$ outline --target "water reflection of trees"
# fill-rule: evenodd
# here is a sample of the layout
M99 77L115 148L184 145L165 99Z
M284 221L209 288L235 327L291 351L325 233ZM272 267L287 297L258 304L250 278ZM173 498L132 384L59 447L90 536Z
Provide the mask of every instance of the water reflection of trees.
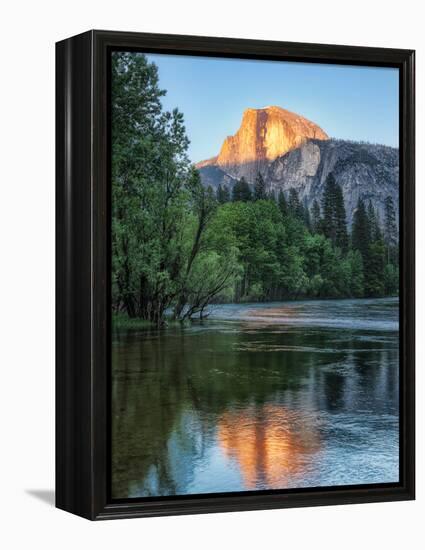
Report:
M321 415L355 410L364 406L371 393L375 392L374 406L377 412L388 409L389 404L379 399L380 393L395 406L397 395L396 369L388 367L397 360L396 350L388 351L386 344L375 341L366 344L348 332L344 335L336 331L291 331L283 333L276 329L230 331L200 330L172 330L128 337L113 347L113 497L163 495L185 493L194 481L194 467L204 459L208 448L218 443L227 459L239 464L246 489L282 487L301 474L321 447Z

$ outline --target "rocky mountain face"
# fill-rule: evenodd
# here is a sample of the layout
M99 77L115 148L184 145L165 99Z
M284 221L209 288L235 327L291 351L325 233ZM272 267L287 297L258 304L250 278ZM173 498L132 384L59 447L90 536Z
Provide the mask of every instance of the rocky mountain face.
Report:
M384 221L384 205L387 195L391 196L397 210L399 202L399 158L398 149L385 146L334 140L324 141L310 141L304 144L299 148L277 159L268 167L265 178L271 191L277 192L282 189L286 193L292 186L297 190L300 198L311 208L314 198L320 202L328 174L332 172L337 183L341 186L343 193L348 225L351 227L354 211L360 197L367 203L371 201L381 221Z
M205 187L212 187L215 191L219 185L226 185L231 191L234 185L239 179L228 174L218 167L213 165L207 165L200 168L198 164L197 166L200 173L202 182Z
M215 188L220 184L232 188L235 181L243 175L249 183L253 184L257 173L261 172L266 182L268 190L277 194L281 190L287 194L290 188L295 188L301 200L310 208L316 198L320 203L328 173L332 172L343 192L348 225L351 226L354 211L359 198L372 202L382 222L384 218L384 201L389 194L392 198L397 209L399 202L399 153L398 149L385 146L331 139L317 126L303 118L278 108L273 107L255 111L250 109L245 112L241 127L236 135L225 140L219 156L197 165L204 183ZM266 123L261 122L263 111L267 113ZM271 113L271 127L267 127L268 113ZM248 133L257 128L255 136ZM247 143L247 152L242 146ZM256 122L249 122L252 117Z
M219 167L228 174L236 178L245 177L248 181L254 179L258 171L263 171L269 163L278 157L300 146L308 139L314 138L321 140L329 139L326 133L317 125L301 116L276 106L272 106L261 109L248 109L244 112L240 128L234 136L230 136L225 139L218 156L196 164L199 169L209 166Z

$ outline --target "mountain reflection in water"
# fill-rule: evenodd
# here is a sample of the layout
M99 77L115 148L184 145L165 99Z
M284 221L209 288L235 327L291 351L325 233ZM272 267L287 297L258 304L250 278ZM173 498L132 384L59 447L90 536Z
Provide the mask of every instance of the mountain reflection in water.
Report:
M223 415L218 423L218 440L221 448L226 456L232 460L236 460L240 468L245 489L254 490L259 487L278 489L287 485L293 479L306 471L315 453L319 450L320 444L319 434L310 423L302 420L284 407L274 404L268 404L260 408L248 407L245 411L236 413L228 412Z
M352 300L215 306L208 321L185 327L114 332L112 351L112 494L114 498L124 498L388 482L398 482L398 386L399 382L398 303L396 299Z

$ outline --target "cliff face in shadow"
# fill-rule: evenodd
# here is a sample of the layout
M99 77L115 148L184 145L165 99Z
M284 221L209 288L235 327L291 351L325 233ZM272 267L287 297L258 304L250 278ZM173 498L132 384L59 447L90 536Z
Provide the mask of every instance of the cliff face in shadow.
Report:
M295 188L301 200L311 207L315 198L320 202L328 174L332 171L337 182L342 188L347 216L347 223L351 226L354 211L360 197L367 202L371 200L381 220L384 220L384 201L389 194L392 198L397 209L399 202L399 149L385 146L331 139L327 140L317 139L309 139L297 147L271 161L263 163L260 170L265 180L269 192L273 192L277 195L281 190L287 194L291 188ZM232 188L234 180L224 169L215 166L213 177L206 178L206 168L200 168L201 177L204 183L215 188L220 184ZM255 178L257 164L249 163L245 173L255 173L246 180L252 184Z
M337 182L341 187L343 192L348 224L351 225L353 214L359 198L363 199L366 203L371 200L381 220L384 220L384 203L387 196L391 196L397 209L399 200L399 158L398 149L380 145L375 145L337 140L321 141L313 140L304 144L299 148L275 160L267 169L266 178L270 190L276 192L282 190L287 191L292 187L298 190L300 199L305 201L310 208L315 198L320 202L328 174L332 171Z

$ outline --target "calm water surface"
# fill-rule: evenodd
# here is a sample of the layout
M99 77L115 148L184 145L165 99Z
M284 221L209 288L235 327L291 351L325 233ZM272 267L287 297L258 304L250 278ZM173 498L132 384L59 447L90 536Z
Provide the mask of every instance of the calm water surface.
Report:
M183 327L114 332L112 355L113 380L112 411L112 493L114 498L123 498L354 484L398 482L398 386L399 382L398 299L344 300L214 306L207 321Z

